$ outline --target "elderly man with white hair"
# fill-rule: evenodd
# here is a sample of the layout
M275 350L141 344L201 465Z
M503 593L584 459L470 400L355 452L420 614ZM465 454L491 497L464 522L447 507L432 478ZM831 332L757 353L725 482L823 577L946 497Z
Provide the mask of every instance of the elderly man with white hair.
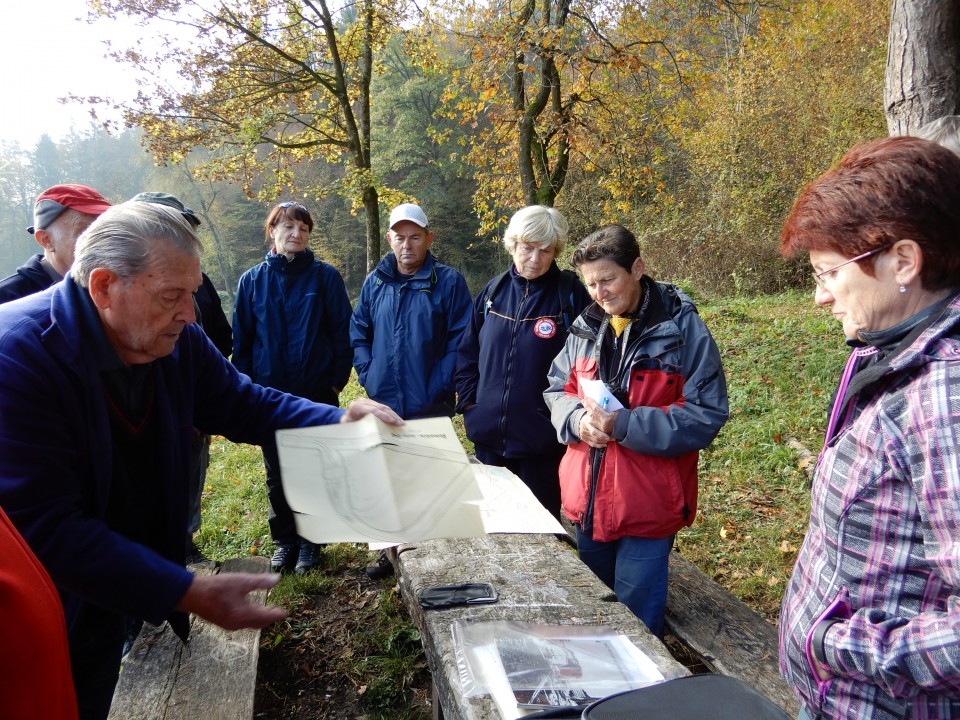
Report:
M251 604L248 592L274 585L278 576L237 574L196 576L184 568L193 428L255 446L271 441L277 429L353 421L370 413L393 425L402 422L393 410L367 399L355 401L346 411L259 386L233 368L196 324L192 294L200 284L200 243L189 222L176 210L157 204L131 201L106 210L79 238L74 265L62 283L0 309L0 504L53 579L63 600L80 718L106 718L119 671L127 615L158 624L167 619L181 637L186 637L190 611L227 629L262 627L285 617L284 609Z

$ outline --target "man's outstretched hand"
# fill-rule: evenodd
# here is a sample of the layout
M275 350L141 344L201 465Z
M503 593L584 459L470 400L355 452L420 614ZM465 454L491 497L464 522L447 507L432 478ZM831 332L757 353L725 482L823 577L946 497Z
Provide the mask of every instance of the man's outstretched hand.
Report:
M392 425L404 425L403 419L389 407L381 403L372 400L368 398L359 398L352 401L348 406L345 413L341 418L340 422L351 422L356 421L368 415L372 414L385 423Z
M193 613L227 630L235 630L247 628L259 629L288 617L286 609L274 606L264 606L250 601L249 593L258 590L271 588L281 579L279 574L223 573L215 575L194 576L190 586L176 608L181 611Z

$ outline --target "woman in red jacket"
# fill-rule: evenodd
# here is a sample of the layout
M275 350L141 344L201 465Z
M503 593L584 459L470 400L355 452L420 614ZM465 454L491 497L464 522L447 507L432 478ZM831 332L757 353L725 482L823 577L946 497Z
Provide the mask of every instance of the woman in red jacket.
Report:
M544 396L560 441L568 446L559 471L563 511L577 529L578 555L657 636L662 635L668 576L668 560L676 531L692 523L696 514L698 452L711 443L728 417L728 400L719 351L691 300L678 287L647 277L636 237L625 227L609 224L580 242L571 259L594 301L572 325L564 347L551 366Z

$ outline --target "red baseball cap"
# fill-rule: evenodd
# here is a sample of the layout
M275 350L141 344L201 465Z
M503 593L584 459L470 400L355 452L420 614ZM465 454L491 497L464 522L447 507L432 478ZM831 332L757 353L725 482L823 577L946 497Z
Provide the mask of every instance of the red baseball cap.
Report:
M63 184L53 186L44 191L37 199L34 209L34 224L26 229L31 235L38 229L45 229L68 208L87 214L98 216L111 207L111 203L95 190L86 186L77 184Z

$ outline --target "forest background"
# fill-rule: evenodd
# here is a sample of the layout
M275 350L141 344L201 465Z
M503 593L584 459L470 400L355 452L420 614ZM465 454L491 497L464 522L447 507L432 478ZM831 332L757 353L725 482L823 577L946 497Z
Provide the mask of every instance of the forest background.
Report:
M383 250L383 218L397 201L422 204L436 233L435 255L464 274L474 294L510 261L498 241L512 212L534 201L557 206L570 220L572 244L603 223L620 222L636 231L651 274L707 296L770 294L809 284L803 260L783 261L776 252L781 223L801 184L821 173L854 143L886 135L884 84L891 0L849 0L777 2L566 0L437 1L427 7L362 0L335 8L318 0L97 0L89 4L92 23L120 14L142 19L151 50L135 38L116 40L116 60L150 76L165 67L165 80L143 82L138 100L121 107L127 125L97 123L57 141L43 135L32 148L0 144L0 273L7 275L39 248L28 233L34 200L44 188L63 181L89 184L117 203L143 190L172 191L199 214L205 247L204 266L229 308L239 275L266 252L262 223L271 203L292 198L308 206L316 222L311 246L339 269L353 298ZM105 96L72 99L98 108L117 105Z

